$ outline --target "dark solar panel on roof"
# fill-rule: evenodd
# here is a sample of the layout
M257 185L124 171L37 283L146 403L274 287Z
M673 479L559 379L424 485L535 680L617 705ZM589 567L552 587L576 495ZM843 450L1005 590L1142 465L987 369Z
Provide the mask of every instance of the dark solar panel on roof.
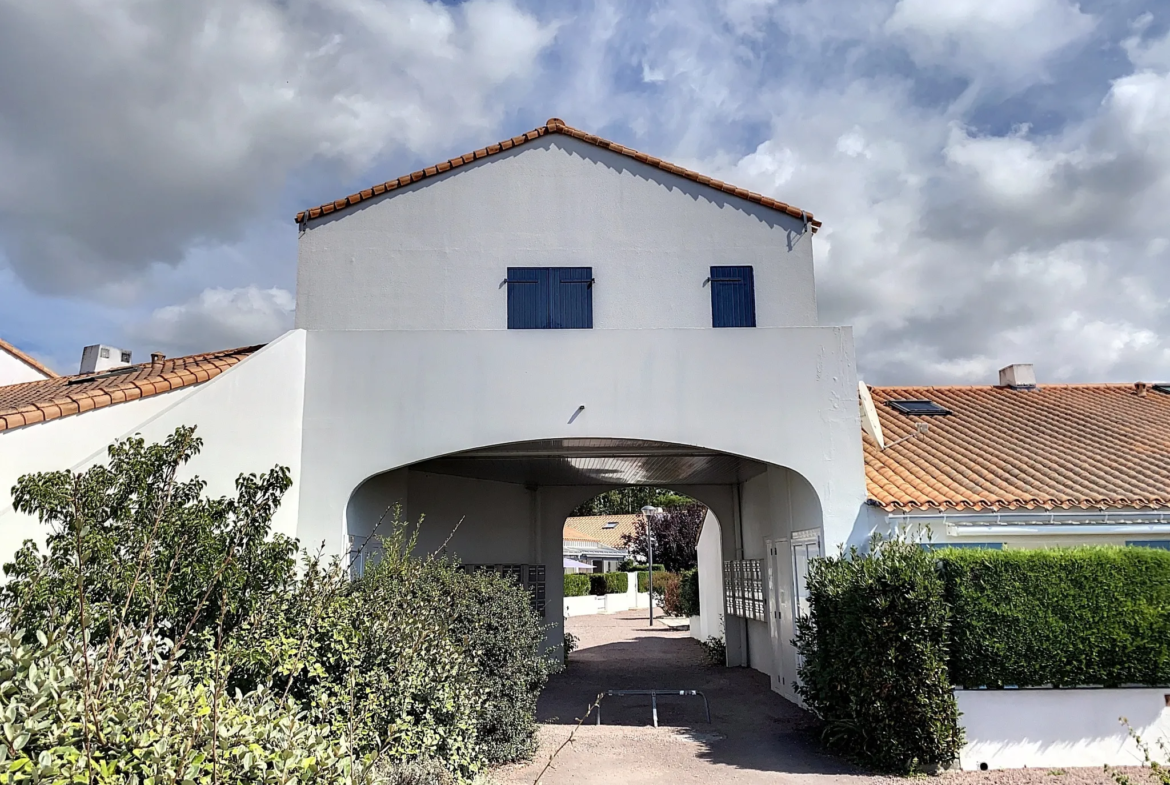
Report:
M1156 391L1165 394L1170 394L1170 383L1164 383L1160 384L1155 384L1151 387Z
M899 412L909 415L947 415L952 413L945 408L928 400L923 399L921 400L891 400L887 402L887 405Z

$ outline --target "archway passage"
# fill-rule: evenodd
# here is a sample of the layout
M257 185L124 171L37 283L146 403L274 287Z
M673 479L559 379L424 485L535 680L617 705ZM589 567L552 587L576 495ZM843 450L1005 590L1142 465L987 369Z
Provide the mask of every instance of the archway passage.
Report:
M699 570L708 586L723 586L711 592L712 629L721 615L726 634L728 664L750 666L771 676L773 689L791 698L796 654L791 651L793 594L792 562L777 545L799 530L806 535L822 531L820 504L815 491L796 471L745 457L697 446L646 440L584 438L540 440L484 447L441 456L372 476L354 490L347 509L347 531L355 548L366 541L390 506L400 505L407 520L423 518L418 547L428 553L445 547L467 565L509 573L531 590L536 607L549 625L548 644L559 647L563 641L563 525L568 514L583 502L609 490L630 485L667 487L703 502L719 522L718 555ZM734 592L714 581L723 575L734 576ZM353 552L350 556L360 562L365 553Z

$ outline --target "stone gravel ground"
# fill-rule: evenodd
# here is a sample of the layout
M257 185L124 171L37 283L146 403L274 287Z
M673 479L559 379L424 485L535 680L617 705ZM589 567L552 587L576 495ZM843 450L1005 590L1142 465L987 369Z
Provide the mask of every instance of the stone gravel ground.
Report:
M1100 769L1008 770L985 772L948 772L937 777L909 779L874 776L820 750L808 714L771 691L767 677L751 669L711 667L705 663L700 645L685 631L672 631L658 624L651 630L644 610L618 614L574 617L566 621L566 630L580 637L580 648L571 656L569 670L553 678L539 702L540 750L531 763L500 768L491 775L499 785L533 784L554 750L569 738L577 721L600 692L610 689L699 689L706 694L711 703L712 723L705 722L700 699L677 697L659 699L659 728L651 727L648 697L607 698L602 701L602 724L598 726L591 715L540 782L544 785L603 783L618 785L679 785L683 783L789 783L797 785L902 785L919 780L925 785L1113 785L1113 780ZM1153 782L1135 768L1135 783Z

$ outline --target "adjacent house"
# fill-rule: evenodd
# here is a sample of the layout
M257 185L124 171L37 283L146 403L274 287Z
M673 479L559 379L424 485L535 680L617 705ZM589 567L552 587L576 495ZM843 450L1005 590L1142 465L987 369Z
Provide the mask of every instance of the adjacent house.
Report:
M594 572L601 573L615 571L622 562L628 558L628 551L623 548L618 548L604 544L593 536L577 530L570 523L566 523L563 533L563 552L566 572ZM580 519L568 518L569 522Z
M0 339L0 386L17 384L55 378L57 374L39 361L6 341Z
M553 646L562 642L562 572L567 558L606 570L630 521L618 516L565 521L571 510L601 493L626 485L664 486L699 500L710 510L698 547L703 629L725 631L729 664L751 666L769 675L773 689L795 701L794 619L805 610L804 580L809 560L841 545L865 546L873 532L912 527L928 546L1028 547L1090 540L1137 545L1166 543L1170 475L1170 391L1142 385L1037 385L1022 366L1009 369L999 386L884 389L858 383L850 328L819 323L810 242L820 224L806 210L715 180L551 119L536 129L300 213L296 326L268 345L173 358L0 387L0 489L30 471L89 467L112 440L135 434L159 441L180 425L197 425L205 447L188 468L206 479L210 493L230 493L237 474L287 465L294 483L273 522L277 529L362 568L385 510L399 505L410 520L421 518L420 548L447 547L465 563L512 574L530 589ZM0 560L41 528L0 498Z

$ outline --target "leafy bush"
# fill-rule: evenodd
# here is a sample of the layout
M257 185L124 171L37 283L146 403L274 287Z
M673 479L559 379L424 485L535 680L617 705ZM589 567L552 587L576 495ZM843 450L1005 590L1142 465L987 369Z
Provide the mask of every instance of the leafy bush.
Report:
M1066 549L990 551L949 549L938 552L946 585L946 596L952 610L950 672L953 683L966 687L1166 684L1170 678L1170 552L1153 549L1092 546Z
M0 590L0 606L21 609L21 625L28 630L81 623L76 614L79 554L84 554L87 627L92 642L104 642L118 626L152 625L169 631L186 649L198 645L212 625L229 633L271 595L286 590L293 576L296 542L270 532L271 518L291 483L288 470L280 466L263 475L243 475L236 481L236 498L203 498L204 483L197 478L182 482L176 477L180 468L199 453L202 443L191 428L179 428L163 443L146 446L142 438L130 438L109 447L109 466L95 466L81 473L62 471L22 476L13 490L14 509L37 516L49 529L43 554L33 541L27 541L4 570L8 580Z
M628 589L628 574L619 572L593 574L588 576L590 580L590 593L596 596L603 596L607 594L616 594L625 593Z
M414 555L415 536L397 516L363 576L353 581L340 561L305 557L300 571L294 563L295 544L270 533L271 518L289 481L286 469L240 477L235 498L205 499L202 481L177 482L175 473L200 447L191 429L179 429L165 444L147 446L137 438L110 447L111 463L76 475L64 472L22 476L14 493L19 509L39 515L51 528L45 554L28 542L5 572L11 578L0 594L0 685L9 724L21 717L22 730L0 741L0 763L8 758L10 781L32 780L115 782L171 781L210 782L405 782L436 763L463 782L488 763L524 757L533 749L535 700L553 664L542 654L544 629L523 587L494 574L465 572L449 559ZM55 703L21 694L44 689Z
M591 582L589 574L564 574L564 597L584 596L590 593Z
M677 617L683 615L682 594L682 582L679 575L672 573L665 573L661 579L655 581L655 593L661 595L663 611L668 615Z
M579 638L575 634L566 631L563 635L563 651L564 665L568 667L569 658L570 654L578 648L579 644Z
M664 583L668 578L666 577L673 574L658 569L658 565L655 565L654 576L654 592L656 596L661 596L663 592ZM642 570L637 573L637 590L641 593L645 593L649 591L649 586L650 580L648 571Z
M697 543L707 515L707 508L698 502L686 506L671 509L655 517L650 528L653 541L653 553L655 562L661 562L669 572L695 568L697 564ZM648 558L649 548L646 517L640 516L634 523L634 533L622 535L622 544L632 554Z
M645 572L649 571L649 566L645 564L638 564L625 571L628 572ZM665 566L660 563L655 563L653 566L653 571L657 572L661 571L665 571Z
M680 605L679 610L679 616L698 616L700 612L699 589L699 578L697 569L682 573L679 600Z
M810 596L810 615L798 619L796 644L803 661L799 669L800 682L796 688L810 710L824 723L824 738L830 746L874 768L905 773L955 761L963 741L958 712L947 671L948 610L942 581L936 571L934 557L913 543L875 540L869 554L863 555L854 549L837 557L811 561L807 583Z
M705 657L711 665L720 666L726 666L726 645L723 639L712 636L703 641L699 641L703 648Z

